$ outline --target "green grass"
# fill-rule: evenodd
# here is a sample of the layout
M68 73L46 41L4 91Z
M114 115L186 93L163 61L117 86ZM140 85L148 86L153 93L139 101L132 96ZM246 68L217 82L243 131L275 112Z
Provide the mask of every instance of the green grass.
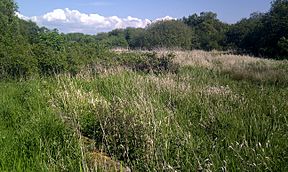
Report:
M45 95L42 94L41 85L36 81L28 81L26 82L17 82L1 83L0 86L1 97L0 102L0 145L1 149L0 154L0 171L78 171L80 168L79 146L73 132L67 127L63 123L60 118L53 113L47 105Z
M288 111L288 88L285 81L279 83L250 79L253 75L236 79L232 73L199 67L186 66L180 68L177 74L170 73L157 75L139 73L127 70L118 71L104 75L73 77L66 75L61 75L54 78L45 78L19 82L13 81L0 82L0 89L1 96L0 103L0 171L72 171L106 169L107 164L101 162L90 155L96 151L112 159L135 171L200 171L204 170L217 171L288 171L288 123L287 119ZM89 143L83 143L83 138L87 139Z

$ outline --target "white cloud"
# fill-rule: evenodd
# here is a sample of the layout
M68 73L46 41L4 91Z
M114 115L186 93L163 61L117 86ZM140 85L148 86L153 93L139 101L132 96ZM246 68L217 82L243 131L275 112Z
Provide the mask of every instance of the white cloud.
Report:
M16 12L15 15L19 18L25 20L30 20L30 18L23 15L18 12Z
M152 23L149 19L141 19L130 16L125 18L121 18L117 16L104 16L97 14L88 14L82 13L77 10L71 10L66 8L64 9L56 9L41 16L36 16L28 17L24 16L19 13L15 14L20 18L26 20L31 20L35 22L40 26L44 26L51 29L57 28L61 32L68 33L75 32L79 32L89 34L97 34L95 33L110 31L117 28L123 28L130 27L143 28ZM174 18L167 16L166 17L157 19L154 21L167 20L175 19Z
M166 16L162 18L158 18L153 21L155 22L162 21L171 20L175 20L177 19L169 16Z
M60 9L56 9L52 12L50 12L46 14L42 17L43 19L49 22L58 21L65 21L67 20L66 15L64 10Z

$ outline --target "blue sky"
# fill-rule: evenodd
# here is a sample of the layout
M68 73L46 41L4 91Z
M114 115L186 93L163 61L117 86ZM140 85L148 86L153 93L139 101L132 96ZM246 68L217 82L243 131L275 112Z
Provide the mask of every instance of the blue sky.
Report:
M180 18L195 13L199 13L203 11L212 11L217 13L220 20L229 23L234 23L242 18L247 17L253 12L267 12L269 9L271 0L177 0L148 0L144 1L122 0L55 0L16 0L19 7L19 12L23 18L32 19L40 25L43 25L47 27L56 27L61 31L65 32L83 32L92 34L103 31L107 31L119 27L132 26L141 27L148 23L147 19L152 21L169 15L172 18ZM83 27L88 24L88 21L94 25L98 24L99 25L103 24L103 26L99 28L91 26L87 31L85 30L81 31L80 24L78 26L80 27L73 30L69 30L68 27L77 26L77 21L82 23ZM72 16L70 15L77 15L79 20ZM42 17L49 13L49 17ZM89 16L86 21L85 15ZM65 24L69 23L66 28L65 30ZM73 17L73 26L71 23ZM98 14L94 15L90 16L90 14ZM114 15L114 19L110 17ZM101 19L102 23L98 23ZM104 21L106 22L105 27L104 26ZM129 15L133 18L128 18ZM55 12L56 8L59 10ZM115 18L116 15L119 18Z

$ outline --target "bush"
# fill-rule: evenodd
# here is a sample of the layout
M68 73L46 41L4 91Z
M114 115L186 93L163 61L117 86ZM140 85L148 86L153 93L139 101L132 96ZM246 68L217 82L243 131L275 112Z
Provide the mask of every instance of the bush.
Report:
M62 53L64 52L59 52L54 50L50 47L40 44L34 46L33 51L38 61L38 68L41 75L45 75L58 74L67 70L67 60L65 54Z
M25 78L31 76L36 73L38 72L37 65L37 61L31 52L31 49L29 45L16 45L12 47L6 47L1 50L3 50L0 54L0 77L1 79L6 78L11 78L16 79L24 77Z
M171 53L162 55L159 58L155 52L151 53L150 52L148 53L143 53L139 54L135 53L127 53L121 54L120 58L117 59L121 61L120 63L125 66L135 71L140 72L148 73L161 74L169 73L169 72L173 73L177 73L179 69L179 65L174 63L173 60L175 57L175 55Z

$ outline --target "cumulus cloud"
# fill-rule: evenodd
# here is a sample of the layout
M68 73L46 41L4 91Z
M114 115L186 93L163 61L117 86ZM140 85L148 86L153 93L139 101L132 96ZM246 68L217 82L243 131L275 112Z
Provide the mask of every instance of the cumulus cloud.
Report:
M35 22L40 26L44 26L51 29L57 28L61 32L68 33L75 32L79 32L89 34L96 34L102 32L110 31L117 28L123 28L130 27L143 28L152 23L152 21L145 19L141 19L129 16L125 18L121 18L117 16L104 16L97 14L90 14L82 13L77 10L71 10L68 8L63 9L56 9L41 16L34 16L30 17L24 16L19 13L15 14L20 18L26 20L31 20ZM157 19L154 21L166 20L170 20L175 18L167 16L166 17Z
M154 22L162 21L171 20L175 20L177 19L169 16L166 16L162 18L158 18L153 21Z
M18 12L15 13L18 18L25 20L30 20L30 18L23 15Z

